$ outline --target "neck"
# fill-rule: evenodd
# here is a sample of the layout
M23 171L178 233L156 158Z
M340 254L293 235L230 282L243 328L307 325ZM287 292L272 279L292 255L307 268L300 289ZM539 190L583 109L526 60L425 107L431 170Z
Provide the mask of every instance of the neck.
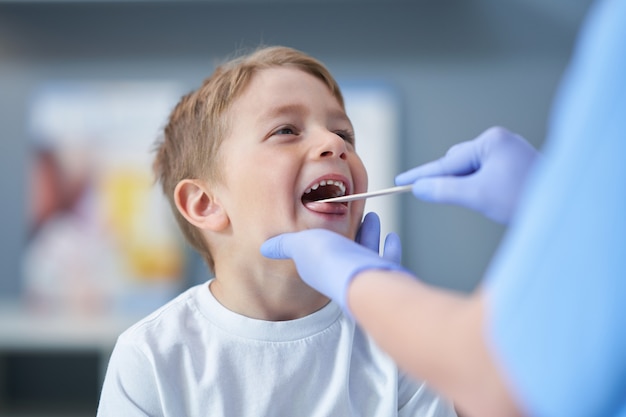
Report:
M282 261L279 269L274 268L262 272L246 270L237 267L232 269L215 267L216 277L211 283L210 289L212 293L220 303L233 312L252 318L270 321L281 321L297 319L308 315L320 309L328 303L328 298L311 288L299 278L291 261Z

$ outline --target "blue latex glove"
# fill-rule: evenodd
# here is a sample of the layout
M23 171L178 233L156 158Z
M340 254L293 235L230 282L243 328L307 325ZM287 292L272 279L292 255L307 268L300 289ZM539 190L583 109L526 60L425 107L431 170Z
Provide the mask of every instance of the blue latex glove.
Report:
M380 235L381 229L379 216L375 212L371 212L366 214L357 234L355 241L378 254L379 253ZM402 249L401 242L399 236L395 233L389 233L385 239L382 256L385 259L401 265Z
M390 234L385 241L385 252L381 258L378 252L380 229L379 217L374 213L370 213L365 218L358 234L360 244L334 232L324 229L312 229L299 232L282 234L267 240L261 247L261 252L264 256L275 259L293 259L300 277L309 285L330 298L340 305L345 312L350 313L347 304L347 287L357 273L370 269L397 270L405 270L398 262L401 256L401 247L399 237L395 234Z
M524 138L499 127L494 127L487 130L475 139L455 145L449 149L445 156L398 175L395 180L397 185L404 185L414 183L413 194L420 199L431 202L455 204L478 211L487 217L500 223L508 223L513 215L527 176L539 154Z

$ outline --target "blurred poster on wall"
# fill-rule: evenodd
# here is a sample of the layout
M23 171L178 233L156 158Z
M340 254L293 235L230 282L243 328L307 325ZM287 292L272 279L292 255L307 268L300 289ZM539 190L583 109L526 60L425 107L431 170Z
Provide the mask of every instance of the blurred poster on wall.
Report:
M169 207L154 179L151 168L154 143L160 134L169 113L182 94L181 86L170 82L108 82L57 82L44 85L34 95L29 119L30 143L30 187L27 204L30 230L23 260L23 292L27 306L40 311L98 313L114 311L148 311L165 302L179 291L183 278L184 262L184 246Z

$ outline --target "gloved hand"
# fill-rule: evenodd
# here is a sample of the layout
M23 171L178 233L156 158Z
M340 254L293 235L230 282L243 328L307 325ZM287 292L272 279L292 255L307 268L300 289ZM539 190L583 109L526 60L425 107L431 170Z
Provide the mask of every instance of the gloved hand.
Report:
M282 234L267 240L261 247L261 252L264 256L275 259L293 259L301 278L309 285L338 303L346 313L350 314L347 305L347 287L357 273L370 269L397 270L405 270L398 262L401 255L400 241L396 234L390 234L385 241L385 253L382 258L378 253L378 244L380 233L380 226L377 214L370 213L364 220L359 232L359 241L362 245L334 232L324 229L312 229L299 232Z
M413 194L417 197L426 201L441 203L451 203L475 210L500 223L508 223L516 207L527 176L539 154L524 138L499 127L494 127L487 130L475 139L455 145L449 149L445 156L435 161L427 163L398 175L395 180L397 185L404 185L414 183Z
M381 228L379 216L374 211L366 214L357 234L355 241L378 254L379 250ZM397 234L392 232L386 236L383 248L382 258L401 265L402 249L401 242L399 237Z

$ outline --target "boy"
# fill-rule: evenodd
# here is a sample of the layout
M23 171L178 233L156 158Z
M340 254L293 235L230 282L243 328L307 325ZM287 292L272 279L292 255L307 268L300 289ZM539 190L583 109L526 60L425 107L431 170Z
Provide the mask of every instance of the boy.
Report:
M311 228L326 228L354 239L363 216L364 202L324 204L315 201L336 194L365 192L367 188L367 173L354 148L354 136L338 85L322 64L297 50L272 46L232 61L218 68L198 90L184 97L171 114L155 162L155 170L186 238L203 256L216 277L207 283L190 289L126 331L119 338L108 366L98 416L337 416L356 415L379 416L454 416L453 408L420 383L404 378L393 362L372 343L339 307L301 281L292 262L271 260L261 255L259 246L272 235Z

